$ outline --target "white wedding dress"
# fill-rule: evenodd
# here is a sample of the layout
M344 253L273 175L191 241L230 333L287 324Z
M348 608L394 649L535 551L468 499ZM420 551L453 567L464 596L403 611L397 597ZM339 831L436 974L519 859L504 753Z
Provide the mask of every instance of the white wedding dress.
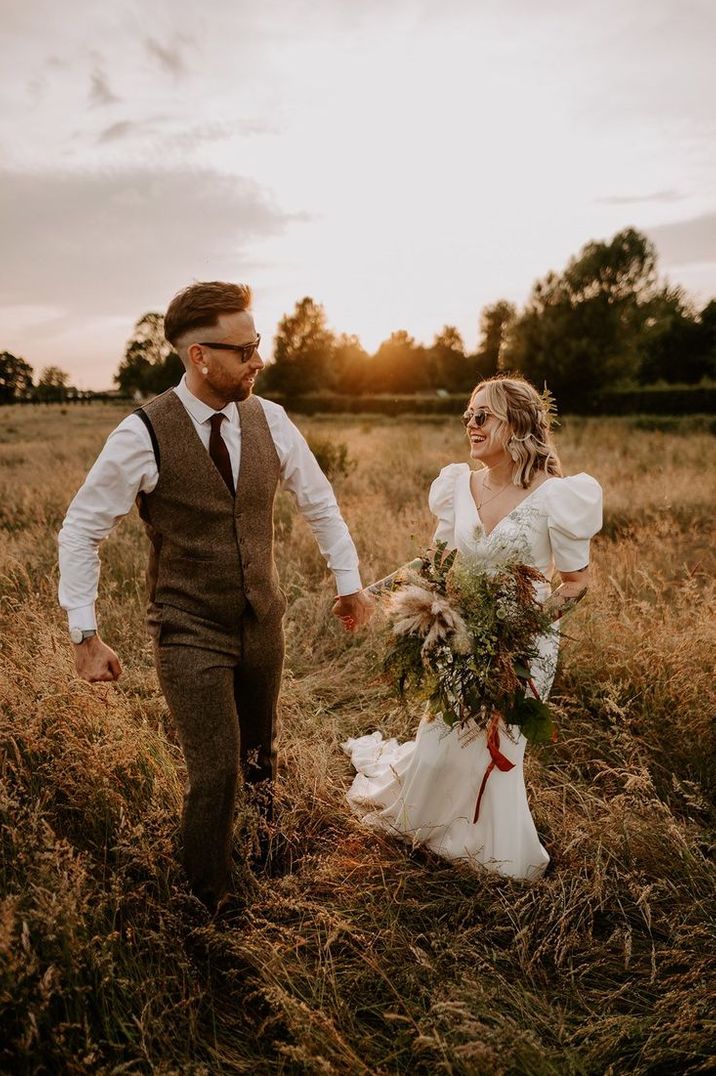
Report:
M342 745L357 772L346 798L368 826L385 830L415 845L423 845L446 858L481 866L513 878L536 879L542 874L550 859L538 838L527 800L523 770L526 741L516 726L501 727L499 750L515 767L505 772L494 767L485 784L477 822L473 822L479 788L491 759L484 730L450 728L439 718L423 717L414 740L399 744L394 738L385 742L379 732L348 740ZM500 521L489 535L485 532L470 489L470 466L464 463L446 466L432 485L429 498L430 510L439 518L435 538L488 565L517 557L550 578L555 567L564 571L577 571L589 563L589 540L601 528L601 487L587 474L546 480ZM539 657L531 671L539 696L546 700L555 674L559 642L556 631L540 638ZM551 591L547 584L537 586L542 601Z

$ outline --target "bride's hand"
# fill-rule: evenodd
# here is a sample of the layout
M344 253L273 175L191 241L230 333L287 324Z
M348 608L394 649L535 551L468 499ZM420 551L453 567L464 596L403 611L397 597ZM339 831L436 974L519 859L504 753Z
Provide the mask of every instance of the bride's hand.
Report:
M347 595L337 597L332 608L332 613L342 621L347 631L354 631L368 623L373 614L375 603L374 597L364 590Z

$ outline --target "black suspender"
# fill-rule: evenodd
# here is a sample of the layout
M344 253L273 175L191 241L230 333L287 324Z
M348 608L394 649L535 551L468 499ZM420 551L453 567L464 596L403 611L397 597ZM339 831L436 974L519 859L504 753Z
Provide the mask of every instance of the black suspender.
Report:
M134 412L142 421L145 425L149 433L158 471L160 467L160 451L157 437L149 417L141 405Z

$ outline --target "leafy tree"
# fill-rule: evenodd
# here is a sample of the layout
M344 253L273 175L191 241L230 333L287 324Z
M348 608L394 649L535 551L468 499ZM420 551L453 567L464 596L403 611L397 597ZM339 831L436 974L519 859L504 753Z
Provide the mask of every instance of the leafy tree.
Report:
M684 376L683 362L690 367L701 348L700 328L696 320L695 311L681 288L665 286L652 300L644 329L643 356L638 378L643 384L661 380L676 382L691 379Z
M469 389L474 381L474 372L471 364L466 357L465 348L461 335L455 326L445 325L441 331L437 333L427 355L429 383L433 387L455 392Z
M114 380L120 389L128 394L155 395L179 383L184 370L183 364L164 336L164 320L162 314L150 312L143 315L136 324L132 335L127 343L124 356Z
M699 320L701 329L702 349L701 377L716 378L716 298L707 303L699 315Z
M704 337L707 348L710 352L716 351L716 299L713 299L704 307L700 314L700 320L703 327Z
M591 299L606 299L609 303L628 302L647 302L653 297L657 278L656 251L654 246L645 236L634 229L628 228L618 232L609 243L592 241L586 244L578 257L571 260L562 281L573 303L585 302Z
M436 334L432 347L444 349L463 356L464 358L465 352L464 343L458 329L454 326L450 325L445 325L441 331Z
M24 360L4 350L0 355L0 404L11 403L17 400L27 398L31 393L33 386L33 368Z
M480 378L492 377L501 369L504 358L509 335L517 316L516 306L506 300L500 300L483 308L480 319L480 342L476 358L477 372Z
M35 394L37 399L45 401L60 401L65 399L70 375L56 366L47 366L41 371L37 383Z
M430 374L427 349L416 344L415 340L403 329L392 333L388 339L382 342L369 364L369 382L373 391L380 392L410 393L428 387Z
M525 309L511 330L503 362L504 367L518 369L539 386L545 381L555 393L576 400L598 389L633 379L641 366L645 329L656 292L656 252L650 241L634 229L625 229L608 242L590 242L560 275L552 272L535 284Z
M334 341L332 356L333 375L335 390L339 393L349 395L360 395L368 389L369 363L369 356L361 344L359 338L353 334L339 334Z
M709 303L698 316L693 305L680 288L664 289L653 305L653 314L646 332L645 353L640 372L640 380L645 383L662 380L672 383L684 382L693 384L705 377L713 377L716 373L716 300Z
M38 385L42 385L53 388L66 388L69 380L69 374L56 366L49 366L43 368L38 379Z
M337 378L332 362L335 343L334 334L328 329L324 307L310 297L305 297L296 303L293 314L285 315L280 321L274 343L274 362L266 371L264 382L265 386L293 395L323 389L334 389Z

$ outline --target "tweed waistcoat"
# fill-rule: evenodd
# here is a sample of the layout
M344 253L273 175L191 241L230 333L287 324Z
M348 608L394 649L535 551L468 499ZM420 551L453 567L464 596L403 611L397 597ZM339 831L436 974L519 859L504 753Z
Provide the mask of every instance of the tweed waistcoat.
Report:
M138 507L150 540L147 585L150 606L172 606L228 630L235 628L248 602L259 619L283 610L285 603L279 585L273 552L273 505L280 474L280 462L260 400L251 396L237 405L241 429L241 458L235 498L231 494L198 435L189 415L174 390L168 390L141 407L140 415L151 433L159 474L154 491L138 496Z

